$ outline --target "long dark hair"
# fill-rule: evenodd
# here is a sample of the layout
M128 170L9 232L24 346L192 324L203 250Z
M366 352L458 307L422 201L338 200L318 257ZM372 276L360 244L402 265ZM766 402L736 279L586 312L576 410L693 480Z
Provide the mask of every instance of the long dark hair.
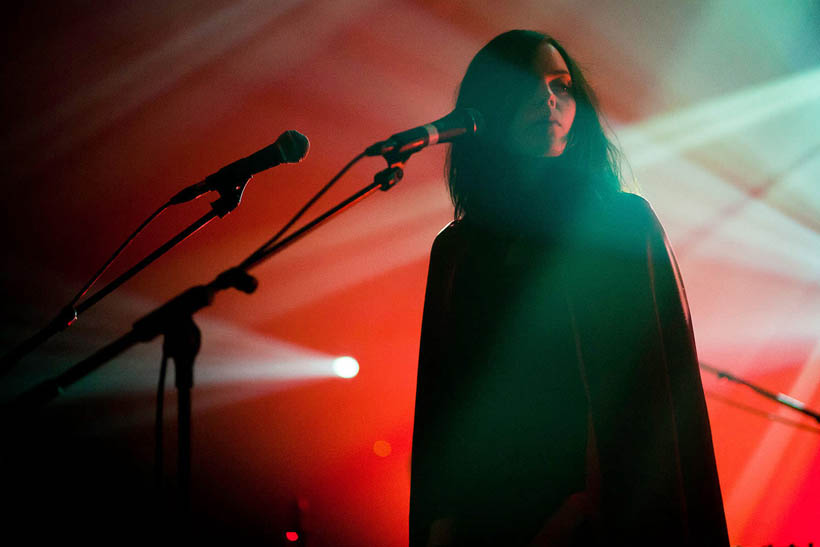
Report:
M578 180L572 182L575 187L582 186L601 198L620 191L620 153L604 133L595 96L575 61L557 40L543 33L525 30L512 30L495 37L480 50L470 63L459 89L456 108L474 108L483 114L485 121L484 135L474 139L453 142L447 157L446 174L451 198L455 208L455 218L459 219L479 208L480 198L501 194L500 186L514 184L514 161L505 151L500 139L507 133L514 113L538 85L541 75L536 73L535 62L539 47L546 42L554 46L566 63L573 84L572 91L576 104L576 114L560 162L564 175L569 170ZM557 181L542 181L547 186Z

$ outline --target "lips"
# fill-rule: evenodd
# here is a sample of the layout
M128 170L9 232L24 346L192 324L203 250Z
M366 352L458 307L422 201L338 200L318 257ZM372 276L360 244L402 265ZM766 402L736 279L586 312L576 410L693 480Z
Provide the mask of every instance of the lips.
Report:
M533 124L535 126L561 126L561 124L557 119L553 119L551 118L549 119L543 119L538 121Z

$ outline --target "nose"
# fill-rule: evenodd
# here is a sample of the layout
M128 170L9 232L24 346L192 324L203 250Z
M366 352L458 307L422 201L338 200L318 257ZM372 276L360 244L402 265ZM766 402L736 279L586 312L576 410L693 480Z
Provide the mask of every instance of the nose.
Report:
M548 96L548 105L552 108L556 108L557 104L557 99L556 95L551 91L553 90L548 90L549 95Z

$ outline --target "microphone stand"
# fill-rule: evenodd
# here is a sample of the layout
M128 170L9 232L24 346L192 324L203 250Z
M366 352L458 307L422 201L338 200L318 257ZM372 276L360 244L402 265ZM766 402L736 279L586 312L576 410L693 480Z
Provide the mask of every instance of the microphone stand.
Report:
M298 230L269 248L254 254L237 266L245 271L268 259L304 236L334 215L357 203L377 190L387 191L403 178L404 173L403 168L406 161L412 153L392 154L384 155L389 166L376 174L372 183L364 187L341 202L318 216Z
M54 378L45 381L25 392L12 402L10 409L18 414L38 408L48 403L70 386L137 343L150 341L160 335L165 336L163 350L174 360L178 393L178 481L181 521L182 526L187 525L190 514L191 402L194 362L201 345L201 332L193 320L193 314L211 304L216 293L228 288L234 288L249 295L256 290L258 283L247 271L284 249L326 221L334 215L358 202L378 189L387 191L403 178L403 164L411 154L387 155L388 167L375 175L373 182L347 198L272 247L260 253L255 253L238 266L226 270L206 285L193 286L137 321L129 332Z
M211 210L104 287L85 300L74 306L68 306L62 309L57 316L45 327L10 351L0 359L0 377L4 374L25 356L47 341L51 337L69 326L83 313L179 243L193 234L217 217L224 217L238 206L250 176L239 184L224 184L217 188L220 198L211 203Z
M700 362L700 367L709 372L716 375L719 378L724 378L728 380L748 387L763 396L804 414L812 418L820 424L820 413L814 411L806 407L804 403L787 395L780 393L775 393L767 390L743 379L735 376L730 373L710 366Z

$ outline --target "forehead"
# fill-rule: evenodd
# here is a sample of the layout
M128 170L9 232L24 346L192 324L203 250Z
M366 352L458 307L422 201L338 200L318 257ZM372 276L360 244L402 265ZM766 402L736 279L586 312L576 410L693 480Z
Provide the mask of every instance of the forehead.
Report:
M539 47L535 61L535 67L539 74L546 76L564 74L569 73L568 68L563 58L556 48L550 43L544 42Z

